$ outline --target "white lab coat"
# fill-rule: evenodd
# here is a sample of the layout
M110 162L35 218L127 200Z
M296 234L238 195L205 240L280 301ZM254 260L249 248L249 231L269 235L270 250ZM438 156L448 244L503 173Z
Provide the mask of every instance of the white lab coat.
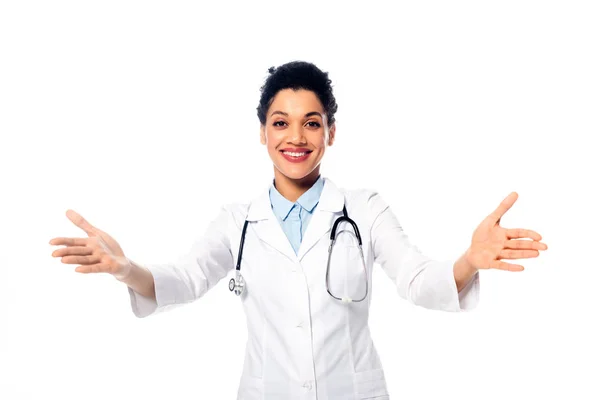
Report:
M479 273L475 275L466 287L458 294L453 275L453 261L435 261L425 256L409 242L394 214L378 193L368 190L346 190L337 188L329 179L325 178L324 188L296 255L271 208L268 189L249 204L230 204L223 207L202 238L198 240L189 255L173 265L153 265L148 267L155 278L156 301L152 301L129 289L132 310L136 316L143 317L198 299L225 277L233 277L244 219L249 221L244 245L241 272L246 282L246 293L240 297L247 317L248 333L243 371L239 385L238 400L316 399L320 400L389 399L384 373L368 327L372 267L377 262L394 282L401 297L419 306L446 311L462 311L475 307L479 300ZM360 231L369 280L369 295L363 302L346 304L334 299L326 292L325 279L330 233L333 223L342 213L344 201L350 218L354 220ZM364 292L364 274L350 225L344 222L339 227L330 270L330 287L334 295L346 294L358 300Z

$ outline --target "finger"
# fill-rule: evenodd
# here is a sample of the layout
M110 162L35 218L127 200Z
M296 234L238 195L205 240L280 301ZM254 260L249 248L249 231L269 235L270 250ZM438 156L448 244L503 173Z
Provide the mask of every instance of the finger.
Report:
M108 273L110 269L109 268L106 264L98 263L94 264L86 265L80 265L75 268L75 272L84 273L100 273L104 272Z
M59 237L51 240L50 240L49 244L54 245L79 246L86 246L88 242L88 238L69 238Z
M92 255L94 250L92 248L88 247L81 247L71 246L73 247L68 247L62 248L55 250L52 254L53 257L61 257L69 255Z
M524 267L521 265L509 263L497 260L490 262L490 268L491 268L510 271L523 271Z
M492 218L495 222L499 221L502 216L511 208L518 198L518 194L515 192L511 192L490 215L489 217Z
M92 255L90 256L66 256L61 259L61 262L67 264L76 264L89 265L98 263L101 261L101 257L97 255Z
M532 230L518 228L516 229L507 229L506 232L508 237L511 238L529 238L538 241L542 240L542 236L538 233Z
M507 250L505 249L500 252L499 258L502 259L512 259L533 258L539 256L539 251L537 250Z
M74 211L69 209L66 213L67 217L77 226L86 232L90 236L96 233L96 228L93 226L84 218L78 213Z
M542 250L547 250L548 246L544 243L538 241L532 240L505 240L504 247L508 249L518 249L525 250L529 249Z

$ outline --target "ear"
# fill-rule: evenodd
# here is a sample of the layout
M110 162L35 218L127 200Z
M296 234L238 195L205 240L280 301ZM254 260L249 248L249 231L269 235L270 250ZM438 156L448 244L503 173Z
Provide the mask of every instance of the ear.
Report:
M335 138L336 131L336 127L335 122L329 129L329 137L328 144L329 146L333 145Z
M260 140L261 144L266 145L266 139L265 126L261 124L260 129Z

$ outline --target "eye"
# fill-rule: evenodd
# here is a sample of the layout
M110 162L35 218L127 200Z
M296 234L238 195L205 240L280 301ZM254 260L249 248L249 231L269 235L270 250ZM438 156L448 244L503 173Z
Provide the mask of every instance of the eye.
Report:
M309 126L313 127L318 128L321 126L318 122L314 121L310 121L308 122Z
M274 126L280 127L285 126L285 122L283 121L277 121L273 123L273 127Z

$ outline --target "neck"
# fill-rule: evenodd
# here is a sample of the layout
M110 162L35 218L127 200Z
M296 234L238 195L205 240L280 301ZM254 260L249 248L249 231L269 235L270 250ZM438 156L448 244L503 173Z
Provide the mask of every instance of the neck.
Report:
M308 175L300 179L292 179L284 175L275 167L275 186L277 190L283 197L292 202L294 202L303 194L312 187L319 177L319 166Z

